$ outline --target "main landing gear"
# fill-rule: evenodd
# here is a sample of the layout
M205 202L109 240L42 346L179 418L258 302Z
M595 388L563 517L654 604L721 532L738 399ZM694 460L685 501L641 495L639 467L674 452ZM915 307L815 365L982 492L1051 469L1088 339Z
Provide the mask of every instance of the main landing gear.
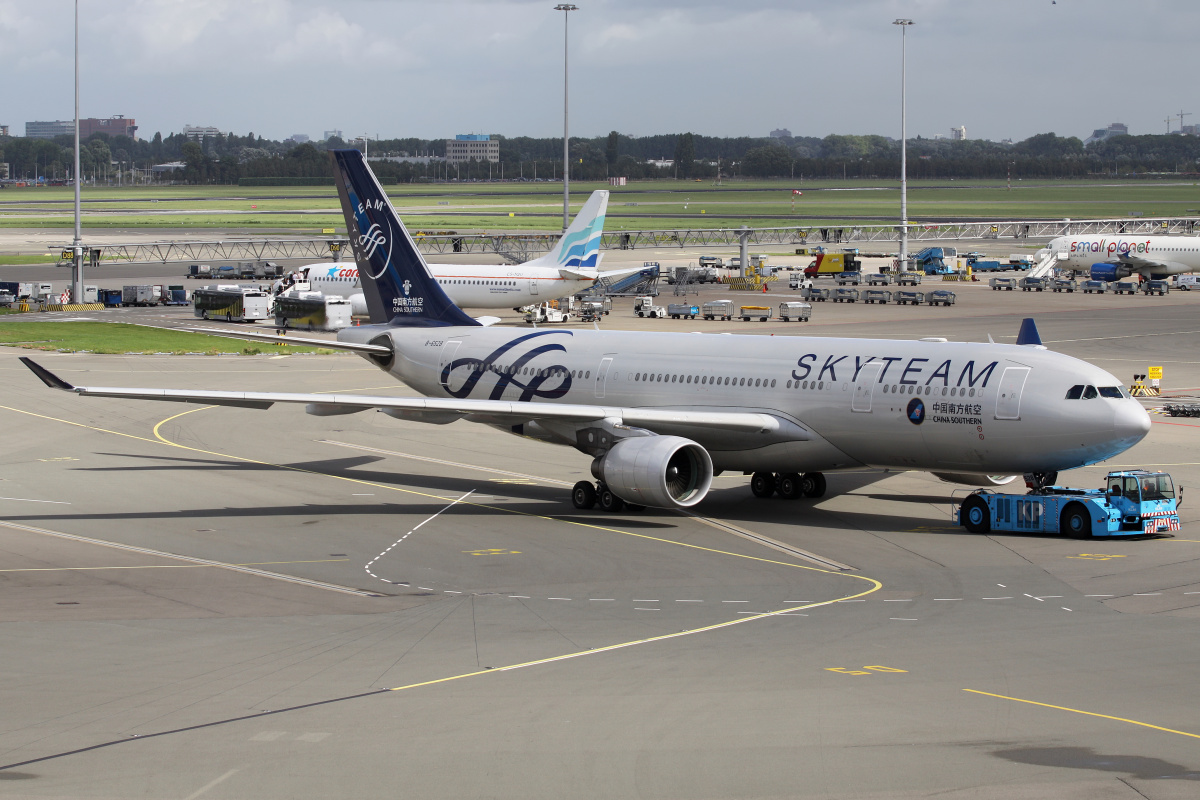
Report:
M781 473L757 472L752 475L750 484L753 494L760 498L767 498L777 493L785 499L815 498L823 497L826 491L826 479L821 472L803 473Z
M595 484L588 481L580 481L574 485L571 496L573 505L578 509L585 510L594 508L598 506L601 510L612 513L619 513L623 511L636 512L643 511L646 507L642 505L627 503L614 493L602 481Z

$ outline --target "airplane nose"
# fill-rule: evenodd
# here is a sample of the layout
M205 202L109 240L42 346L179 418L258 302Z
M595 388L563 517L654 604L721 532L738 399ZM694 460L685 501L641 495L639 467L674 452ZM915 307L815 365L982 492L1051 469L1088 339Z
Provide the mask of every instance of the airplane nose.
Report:
M1129 440L1131 444L1141 440L1147 435L1151 427L1151 418L1144 408L1135 401L1121 403L1115 413L1114 420L1114 431L1119 438Z

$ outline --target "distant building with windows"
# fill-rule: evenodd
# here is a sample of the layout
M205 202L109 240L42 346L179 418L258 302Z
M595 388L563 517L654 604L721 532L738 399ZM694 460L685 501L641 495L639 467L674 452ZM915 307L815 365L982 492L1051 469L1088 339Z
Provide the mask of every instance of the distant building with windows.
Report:
M0 136L5 136L5 137L9 136L9 125L0 125Z
M474 134L461 134L452 139L445 140L446 150L446 161L452 163L460 163L473 160L499 163L499 142L491 139L490 135Z
M1084 142L1085 145L1098 141L1102 141L1111 137L1121 135L1128 135L1129 131L1127 125L1118 122L1114 122L1104 129L1096 129Z
M222 135L222 131L218 128L213 126L200 126L185 124L182 131L183 134L189 141L202 142L204 138Z
M967 138L965 126L961 126L957 127L951 127L950 139L958 141L965 140Z
M25 123L25 137L32 138L52 139L60 135L74 135L74 120L65 121L34 121Z
M309 143L310 137L306 134L301 134L294 134L288 139L297 144Z
M772 138L791 138L792 134L790 130L785 128L779 128L771 131L769 135Z
M104 133L110 136L125 136L136 140L137 125L134 119L118 115L108 118L80 118L80 139L85 139L97 133ZM25 136L31 138L52 139L60 135L74 136L74 120L60 121L41 121L27 122L25 126Z
M343 132L340 130L327 130L323 132L322 140L328 140L335 137L341 139L343 138Z

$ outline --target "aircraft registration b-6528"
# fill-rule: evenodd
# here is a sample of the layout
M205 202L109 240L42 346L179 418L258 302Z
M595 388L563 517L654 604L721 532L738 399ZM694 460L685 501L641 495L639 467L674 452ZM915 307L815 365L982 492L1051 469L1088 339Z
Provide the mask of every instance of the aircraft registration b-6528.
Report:
M1121 453L1142 439L1150 429L1149 416L1112 375L1088 363L1043 348L1029 319L1015 344L617 331L483 327L451 303L439 287L359 151L333 151L336 179L373 324L341 330L337 342L310 340L320 345L356 352L425 396L419 398L72 386L28 359L22 360L50 386L84 395L266 408L277 402L305 403L311 415L335 415L377 409L396 418L442 424L464 419L523 436L572 447L591 458L596 483L581 480L571 491L575 506L619 510L625 506L690 507L702 501L720 470L752 474L751 488L758 496L819 497L825 493L825 472L865 468L926 471L953 482L977 485L1004 483L1024 473L1039 483L1052 482L1056 471L1092 464ZM235 337L303 344L309 339L227 331Z

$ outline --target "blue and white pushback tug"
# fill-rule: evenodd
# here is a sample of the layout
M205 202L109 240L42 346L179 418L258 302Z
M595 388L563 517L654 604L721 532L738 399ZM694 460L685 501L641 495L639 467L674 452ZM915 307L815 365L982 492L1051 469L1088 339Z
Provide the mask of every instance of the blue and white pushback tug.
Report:
M1054 486L1044 487L1023 495L1004 494L981 490L968 496L958 508L958 522L973 533L1000 532L1055 532L1076 538L1143 535L1180 530L1175 488L1171 477L1167 473L1132 470L1110 472L1107 477L1104 489L1091 490Z

